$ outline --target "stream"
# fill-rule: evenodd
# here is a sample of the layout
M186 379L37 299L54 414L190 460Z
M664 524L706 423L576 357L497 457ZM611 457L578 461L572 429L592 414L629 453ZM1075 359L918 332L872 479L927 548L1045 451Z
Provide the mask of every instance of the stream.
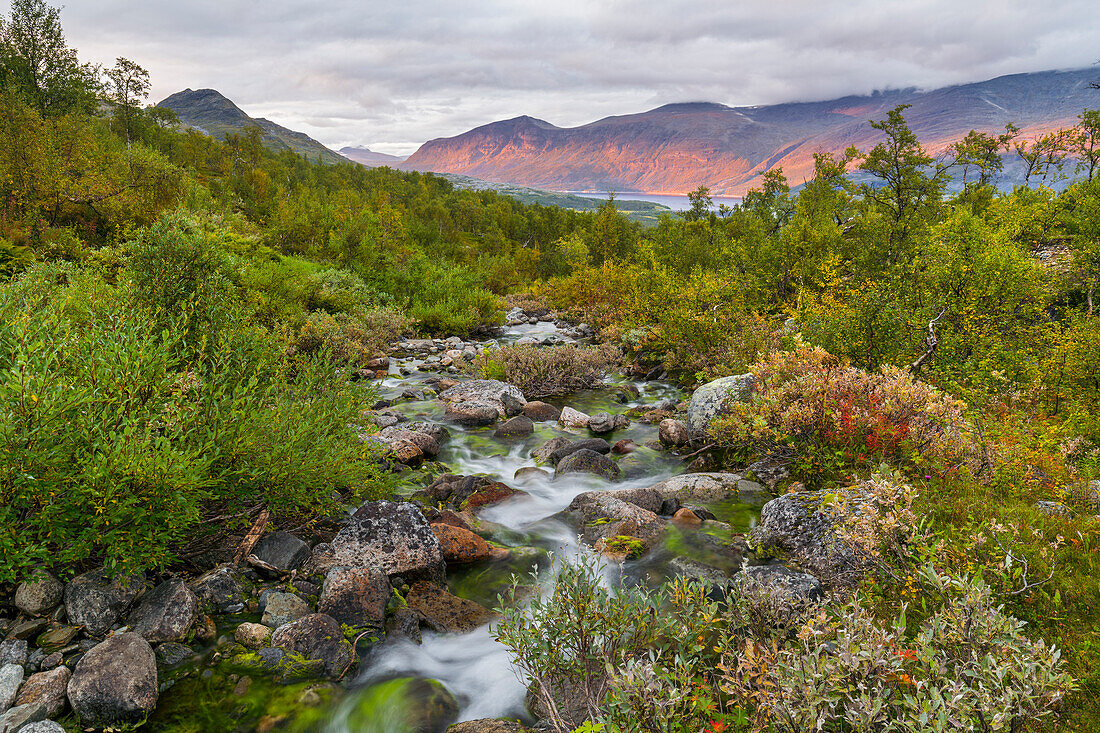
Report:
M686 462L669 452L644 446L657 440L658 426L635 422L605 438L611 443L626 438L638 445L634 452L616 458L623 476L614 482L586 473L572 473L553 481L549 475L531 474L515 479L516 470L537 465L530 452L556 435L574 439L590 437L587 430L569 430L554 422L536 422L534 434L522 439L494 439L494 426L470 428L449 424L450 436L436 460L446 465L447 472L463 475L484 474L528 493L480 510L479 518L500 526L493 540L514 547L540 548L565 561L581 551L576 529L556 516L581 492L651 486L686 470ZM443 634L424 631L421 645L396 634L375 646L361 663L361 673L349 686L352 692L333 709L322 729L326 733L398 730L391 721L398 717L389 707L421 703L388 692L387 683L402 677L437 680L459 701L457 721L502 717L530 720L524 704L526 685L515 673L505 648L493 639L487 625L472 632ZM653 408L666 401L680 401L684 395L673 385L657 381L633 381L618 377L608 378L603 387L545 400L560 408L567 405L588 414L599 412L619 414L641 406ZM531 573L529 561L527 567L505 562L448 571L449 591L492 608L515 575ZM391 359L390 374L379 386L382 397L396 400L391 409L412 420L443 422L443 405L437 400L410 401L394 399L410 388L417 389L436 373L416 371L403 377L399 367L419 366L419 359ZM663 563L676 553L662 546L639 561L607 564L608 583L631 582L655 585L669 575ZM742 506L712 507L721 520L730 523L735 531L746 531L756 519L756 508ZM497 341L509 344L525 336L542 338L558 330L551 322L511 327ZM363 727L361 711L354 724L349 718L366 703L372 710L367 728ZM406 491L423 488L425 480L413 478ZM545 563L540 577L544 583L550 578Z

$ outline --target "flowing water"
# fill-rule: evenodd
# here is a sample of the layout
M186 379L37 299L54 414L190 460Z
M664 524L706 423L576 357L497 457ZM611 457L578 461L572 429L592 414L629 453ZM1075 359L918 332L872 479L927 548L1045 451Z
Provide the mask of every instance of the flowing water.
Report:
M484 473L528 493L482 510L478 517L499 526L492 539L511 546L541 548L567 560L580 550L575 529L556 517L580 492L650 486L685 470L684 460L643 445L657 439L657 426L633 422L628 428L615 432L609 442L627 438L637 443L637 451L618 458L623 477L613 482L587 474L572 474L555 481L548 475L513 478L518 469L536 465L530 451L559 434L575 439L588 436L587 431L570 431L550 423L537 423L534 435L518 440L494 439L494 427L468 428L448 425L451 435L437 460L446 464L449 472L464 475ZM333 712L324 729L327 733L397 730L387 723L391 699L378 693L395 678L425 678L439 681L455 696L460 706L458 721L494 717L527 718L524 705L525 685L515 674L506 650L493 639L487 626L465 634L424 633L421 645L402 637L390 638L373 648L361 664L362 673L352 685L353 691ZM683 396L672 384L611 379L602 388L580 392L552 402L587 412L623 413L635 406L652 406ZM451 591L493 608L510 581L511 573L530 573L532 567L472 568L448 574ZM655 582L664 576L661 560L669 552L656 551L645 561L627 564L620 572L634 582ZM398 367L419 364L414 361L392 365L390 377L381 384L383 396L394 397L434 375L420 371L402 378ZM442 421L443 407L439 401L404 401L392 408L413 420ZM551 323L510 328L498 341L508 343L528 335L543 337L556 330ZM745 528L755 520L754 510L736 506L715 509L725 512L722 519ZM369 700L375 722L366 729L348 719ZM423 480L409 488L424 488Z

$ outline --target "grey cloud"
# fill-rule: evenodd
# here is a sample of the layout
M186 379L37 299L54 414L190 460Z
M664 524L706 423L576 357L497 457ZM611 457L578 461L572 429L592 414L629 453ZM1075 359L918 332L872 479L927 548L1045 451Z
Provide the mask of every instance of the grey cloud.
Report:
M70 41L87 58L106 63L121 54L150 68L157 100L186 86L217 88L250 112L306 132L331 145L364 144L385 152L410 152L425 139L454 134L497 119L527 114L561 125L581 124L607 115L637 112L662 103L703 99L731 104L761 104L826 98L893 87L933 87L1025 71L1086 66L1097 60L1100 37L1093 0L1048 0L1039 11L1030 0L563 0L548 2L521 0L326 0L67 0L62 16Z

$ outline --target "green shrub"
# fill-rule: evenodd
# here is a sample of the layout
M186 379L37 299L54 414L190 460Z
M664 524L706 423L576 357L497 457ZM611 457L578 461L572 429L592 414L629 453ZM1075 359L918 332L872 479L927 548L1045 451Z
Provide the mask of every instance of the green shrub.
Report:
M602 385L604 377L619 356L612 346L570 346L536 347L528 345L512 345L485 350L471 363L470 370L478 378L506 381L517 386L528 400L554 395L567 394L579 390L596 388Z
M326 353L337 362L361 366L371 359L387 353L389 345L396 340L408 329L409 321L401 312L390 308L378 308L359 315L336 314L320 311L309 314L302 326L289 336L290 354L311 356Z
M380 495L385 489L372 447L361 445L353 427L362 408L373 400L372 391L343 384L334 365L322 355L284 364L272 339L235 319L220 300L211 301L212 317L225 326L206 336L208 351L195 355L187 341L186 314L173 319L134 305L134 298L68 266L38 266L0 292L0 479L0 541L6 549L0 562L0 582L14 580L35 565L64 568L95 561L124 571L170 564L184 547L247 522L264 506L274 510L279 521L307 522L332 515L341 501Z

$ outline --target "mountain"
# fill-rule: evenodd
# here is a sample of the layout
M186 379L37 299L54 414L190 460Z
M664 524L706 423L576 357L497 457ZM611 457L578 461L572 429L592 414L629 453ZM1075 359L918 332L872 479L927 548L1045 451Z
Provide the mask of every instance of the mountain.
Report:
M368 148L364 147L345 147L338 150L339 154L351 160L359 163L367 167L379 167L383 166L396 167L405 160L407 156L396 156L372 151Z
M213 89L185 90L171 95L156 105L174 110L184 125L195 128L213 137L223 139L229 133L238 133L253 125L259 126L263 132L263 143L271 150L290 150L298 154L327 163L347 163L346 159L305 134L288 129L264 118L252 118L222 94Z
M866 150L882 138L867 122L884 118L887 111L902 103L913 105L905 113L909 124L927 149L937 154L971 130L1000 131L1008 121L1019 125L1026 137L1074 124L1082 109L1100 106L1100 93L1088 86L1098 77L1095 69L1008 75L987 81L927 91L904 89L823 101L736 108L714 103L671 104L638 114L608 117L579 127L564 128L527 116L487 124L457 136L428 141L402 164L405 169L462 174L520 185L557 190L606 190L680 194L706 184L714 194L739 195L757 183L760 174L780 166L793 186L812 176L814 152L841 152L852 144Z

